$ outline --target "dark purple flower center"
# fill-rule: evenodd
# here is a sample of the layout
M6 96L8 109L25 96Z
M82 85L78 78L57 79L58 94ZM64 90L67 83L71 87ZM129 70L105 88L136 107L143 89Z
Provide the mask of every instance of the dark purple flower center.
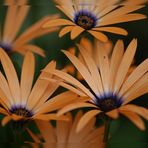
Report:
M83 10L80 11L76 13L74 18L74 22L81 27L87 30L89 30L95 27L97 23L97 19L95 15L90 12Z
M0 47L2 48L8 53L12 51L12 47L8 44L4 43L0 43Z
M18 115L19 116L28 117L32 117L33 115L33 113L24 107L20 106L14 106L16 107L12 107L10 110L11 113L14 114Z
M96 97L96 104L102 111L107 112L120 107L123 102L121 97L120 99L118 96L111 93L110 93L106 95L103 95L103 97Z

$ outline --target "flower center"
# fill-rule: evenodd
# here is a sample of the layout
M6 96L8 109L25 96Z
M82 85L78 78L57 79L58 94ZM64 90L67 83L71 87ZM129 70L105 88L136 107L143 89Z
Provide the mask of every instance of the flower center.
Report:
M12 48L9 44L4 43L0 43L0 47L4 49L7 53L11 52Z
M19 116L28 117L34 116L33 115L33 113L24 107L12 107L12 110L11 108L10 112Z
M95 15L89 12L82 10L84 11L78 11L80 12L76 13L74 20L75 23L81 27L87 30L89 30L95 27L97 22L97 19Z
M116 95L108 95L102 98L98 98L97 96L97 103L96 104L102 111L107 112L117 108L121 106L122 102L122 99L117 97Z

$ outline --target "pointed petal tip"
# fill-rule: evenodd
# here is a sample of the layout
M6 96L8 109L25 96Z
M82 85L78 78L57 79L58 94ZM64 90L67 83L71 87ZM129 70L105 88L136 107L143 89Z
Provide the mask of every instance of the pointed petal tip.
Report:
M135 45L137 48L138 40L137 38L133 38L133 41L132 39L131 44L135 44Z
M66 56L67 51L63 49L61 49L61 53L62 51Z
M56 117L59 117L63 115L64 113L62 110L62 109L58 111L56 115L58 116Z
M64 35L60 33L58 34L59 38L62 38Z

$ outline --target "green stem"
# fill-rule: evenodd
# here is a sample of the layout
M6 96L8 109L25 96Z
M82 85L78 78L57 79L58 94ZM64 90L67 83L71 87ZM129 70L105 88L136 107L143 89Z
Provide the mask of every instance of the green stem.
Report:
M110 125L110 119L106 119L105 124L104 137L103 141L106 143L108 142L109 135Z

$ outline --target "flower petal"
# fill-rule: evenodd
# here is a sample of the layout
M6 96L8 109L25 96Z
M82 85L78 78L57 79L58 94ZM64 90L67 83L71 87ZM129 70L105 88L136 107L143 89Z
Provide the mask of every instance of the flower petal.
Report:
M63 28L62 28L60 32L59 33L59 37L61 37L68 33L69 32L75 27L73 26L67 26Z
M139 80L137 79L140 79L147 71L148 73L148 59L147 59L144 61L135 69L134 70L123 84L122 87L120 91L120 95L122 95L133 85L134 85L135 82Z
M127 48L127 50L125 52L120 65L117 73L116 76L114 87L114 93L117 93L119 90L122 84L129 69L131 64L132 64L133 59L136 51L137 45L137 40L135 39L133 39Z
M99 27L97 28L93 28L93 30L98 31L103 31L117 34L124 35L126 35L124 36L128 35L128 33L125 29L118 27Z
M33 119L46 120L44 121L56 120L60 120L67 121L70 119L68 117L63 115L64 116L58 116L55 114L39 114L41 115L37 115L33 117Z
M89 103L81 102L75 102L77 103L72 103L64 107L60 110L59 110L57 114L58 116L62 115L67 112L71 111L75 109L87 107L96 108L98 108L94 105Z
M144 131L145 130L145 126L143 120L136 114L132 112L120 110L120 113L124 115L126 117L133 123L141 130Z
M91 74L88 70L87 68L78 58L67 51L63 51L64 53L69 59L77 69L83 77L87 83L95 93L96 95L98 91L96 84L95 86L95 83L93 79L92 80L92 75Z
M108 41L108 37L104 34L100 32L89 30L87 31L97 39L103 42L107 42Z
M89 111L83 115L78 123L76 131L78 132L83 129L88 122L94 117L98 114L102 112L99 110L92 110L90 111Z
M10 123L10 121L12 118L8 115L9 116L5 116L2 120L1 124L3 125L1 126L5 126L9 121Z
M127 91L123 97L124 98L126 99L124 101L123 104L126 104L131 101L138 97L147 93L148 93L148 73L147 73L139 80Z
M121 107L120 106L120 110L121 110L125 111L123 110L133 112L139 115L145 119L148 120L148 109L144 108L143 107L132 104L128 104L126 105L125 105Z
M122 40L118 40L116 44L115 45L111 58L110 65L110 76L109 81L110 85L109 83L110 87L110 91L113 92L113 89L116 76L119 66L121 62L122 56L123 58L124 50L124 45Z
M138 20L144 19L147 17L145 15L141 14L133 13L135 14L128 14L121 16L113 18L107 19L108 20L103 20L103 17L101 22L101 19L100 22L99 26L104 26L114 24L126 22Z
M20 83L21 90L21 104L26 105L26 102L31 91L32 86L33 82L35 67L35 61L34 57L32 53L27 53L24 60L22 68L21 77L21 85Z
M71 39L73 40L74 39L84 31L84 29L83 28L79 26L76 26L72 29L71 34Z
M49 27L62 26L64 25L69 26L67 25L74 26L75 25L72 21L64 19L54 19L56 20L52 20L45 22L43 26L41 27L45 28Z
M33 133L32 133L30 129L26 128L27 131L31 137L34 141L36 143L40 143L41 142L37 135Z
M4 50L0 49L0 59L4 70L6 75L6 77L8 81L9 87L13 97L16 104L17 106L17 103L20 103L20 96L21 98L20 94L20 90L19 81L17 75L17 74L14 67L12 62L8 55L6 54Z
M21 47L21 48L25 50L26 51L30 51L35 53L43 57L45 57L45 51L39 47L35 45L30 44L26 44Z
M115 109L106 113L105 114L114 119L117 119L119 116L118 109Z
M78 98L77 94L74 93L69 91L67 91L65 92L60 94L55 96L55 97L52 98L47 101L45 102L47 103L43 103L45 104L39 107L37 111L35 110L37 113L35 114L40 114L48 112L54 111L70 103L71 103L75 102Z

